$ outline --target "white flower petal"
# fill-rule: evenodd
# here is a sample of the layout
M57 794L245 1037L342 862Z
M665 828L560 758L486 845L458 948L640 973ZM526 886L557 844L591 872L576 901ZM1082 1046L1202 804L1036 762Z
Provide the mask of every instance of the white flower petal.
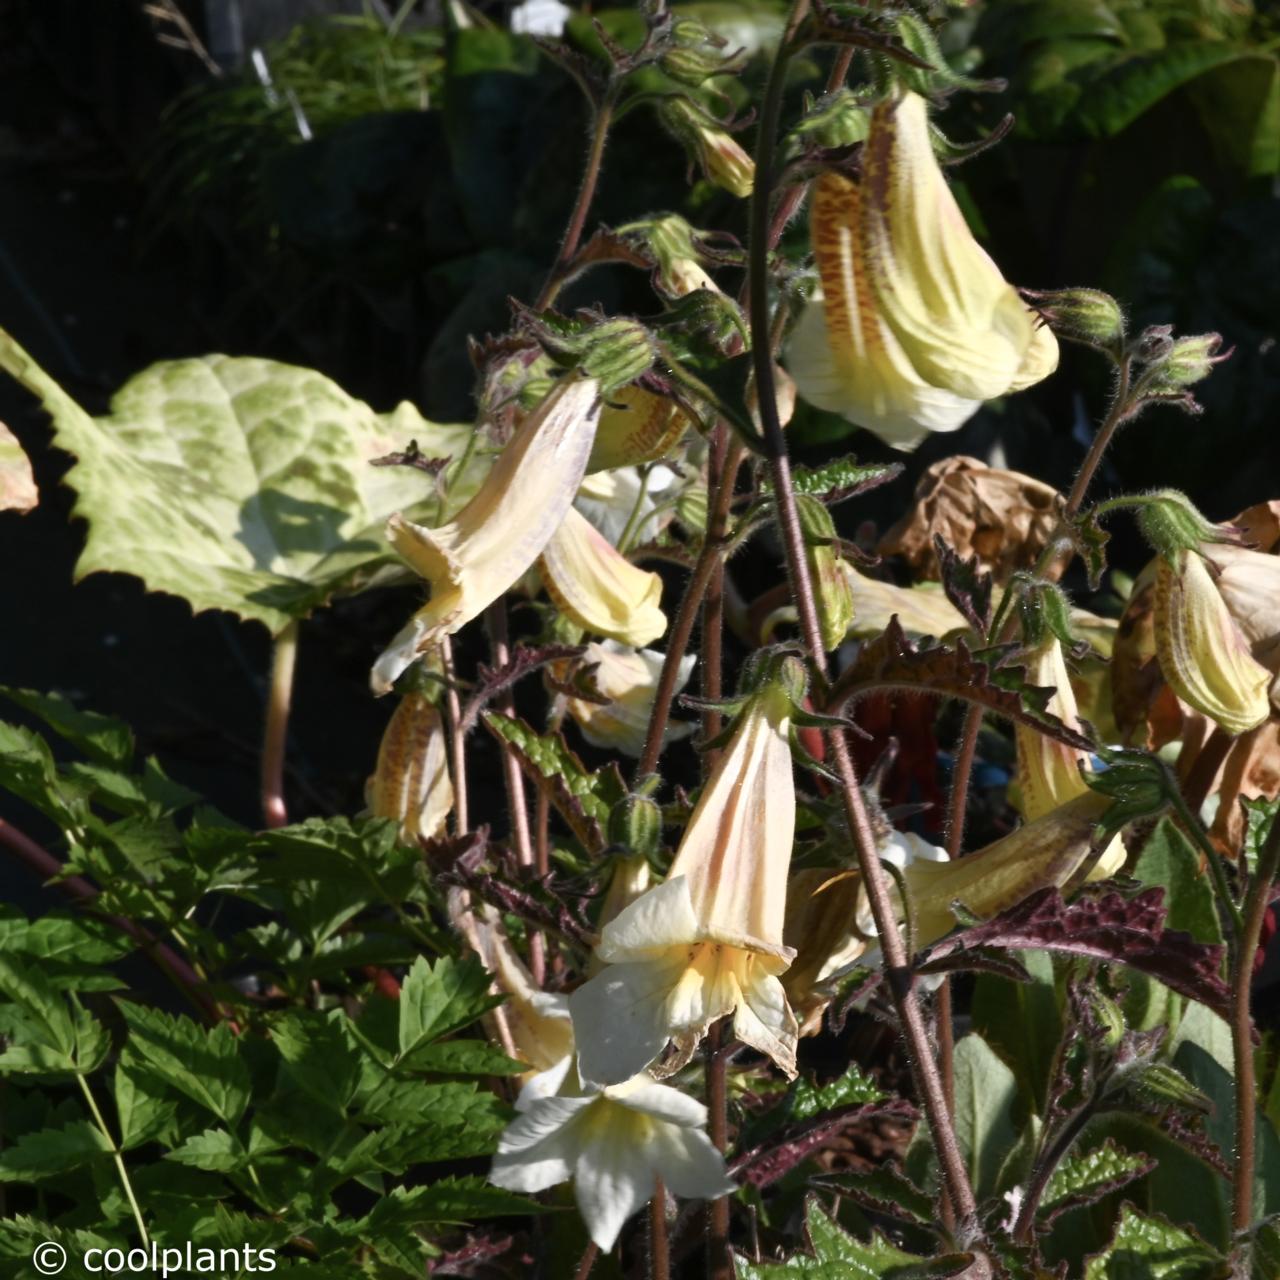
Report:
M733 1192L737 1187L726 1171L724 1158L704 1131L664 1124L657 1127L652 1136L652 1160L668 1189L676 1196L691 1199L713 1199Z
M624 1108L601 1101L592 1117L590 1138L577 1158L575 1170L575 1198L592 1240L603 1250L611 1250L624 1223L651 1199L655 1190L656 1174L653 1166L650 1127Z
M539 1191L566 1181L571 1177L580 1140L577 1133L582 1113L594 1103L592 1098L554 1098L540 1101L529 1111L517 1117L502 1135L489 1175L489 1181L506 1189L530 1193Z
M770 1058L790 1077L794 1078L797 1073L795 1058L798 1026L778 977L764 971L758 961L751 970L753 980L743 989L743 998L735 1013L734 1032L737 1038Z
M584 1080L606 1085L620 1083L639 1073L660 1054L669 1037L668 997L684 966L679 952L675 964L652 961L611 965L570 995L580 1074Z
M523 1086L515 1104L516 1110L520 1112L530 1111L539 1102L553 1097L559 1092L569 1072L573 1060L571 1055L567 1055L549 1068L530 1077Z
M688 946L699 937L699 922L695 914L687 882L683 876L676 876L647 891L627 907L604 928L595 953L599 959L610 964L639 959L660 953L674 946Z
M604 1095L611 1100L661 1121L690 1128L702 1128L707 1122L707 1108L700 1102L679 1090L659 1083L648 1073L642 1073L632 1079L607 1089Z

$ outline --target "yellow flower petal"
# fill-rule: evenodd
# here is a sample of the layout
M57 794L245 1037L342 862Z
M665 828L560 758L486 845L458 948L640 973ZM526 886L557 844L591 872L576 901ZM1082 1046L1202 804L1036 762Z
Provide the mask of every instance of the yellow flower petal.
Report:
M689 417L676 402L633 384L612 393L602 409L595 440L587 466L587 474L650 462L663 457L676 445L690 425Z
M1180 698L1231 734L1240 734L1261 724L1270 715L1269 688L1272 674L1251 656L1248 643L1236 624L1201 554L1184 550L1180 571L1175 571L1163 556L1157 559L1154 622L1160 668L1166 680Z
M627 645L642 646L656 639L666 630L667 620L660 607L662 580L657 574L635 567L608 542L588 520L571 507L542 552L539 567L549 594L560 610L588 632L609 637Z
M382 737L376 767L368 789L368 804L374 816L398 820L403 840L431 839L442 832L455 798L447 767L447 742L439 710L420 692L411 692L400 700Z
M433 530L394 515L388 523L388 535L395 549L430 585L431 599L398 634L373 667L373 691L384 694L418 655L445 635L453 634L492 603L531 567L568 512L583 477L600 412L597 381L587 378L566 378L555 386L535 412L529 415L500 454L475 495L450 523Z
M642 754L664 658L662 653L648 649L638 650L608 640L586 646L582 660L597 667L592 679L600 693L611 701L606 704L571 698L567 702L567 710L591 745L623 752L637 758ZM694 722L674 722L668 725L665 741L675 741L693 732ZM687 683L696 660L692 654L682 659L676 686L677 693Z
M817 405L842 414L898 448L913 449L929 432L956 430L984 401L1030 385L1056 368L1057 340L1041 326L972 235L933 154L924 99L912 93L880 103L873 111L858 184L837 173L825 173L815 185L811 211L812 238L822 291L807 306L789 344L788 362L802 395Z

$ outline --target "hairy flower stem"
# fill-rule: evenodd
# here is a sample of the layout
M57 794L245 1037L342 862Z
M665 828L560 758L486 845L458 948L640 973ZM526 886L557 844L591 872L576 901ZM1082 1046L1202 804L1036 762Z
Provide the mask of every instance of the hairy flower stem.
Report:
M654 1193L649 1205L649 1280L670 1280L669 1247L667 1228L667 1192L662 1178L655 1178Z
M599 1247L593 1242L589 1242L584 1251L574 1272L573 1280L587 1280L599 1255Z
M287 625L274 640L271 678L268 699L261 762L261 797L265 824L269 828L282 828L288 821L283 785L287 732L296 662L299 626L296 620Z
M523 775L513 747L504 741L501 747L503 777L511 820L511 839L519 866L527 872L534 872L535 862ZM500 600L486 610L485 617L494 669L499 670L506 666L510 659L505 601ZM541 983L545 967L545 941L541 932L531 930L529 935L530 969L536 983ZM498 710L508 716L515 716L514 697L508 688L495 700Z
M654 773L662 749L682 660L688 647L700 605L717 563L721 562L724 554L724 533L737 476L746 448L735 436L729 441L722 476L708 514L707 532L668 635L666 652L656 691L645 742L635 775L638 781Z
M609 129L612 123L615 103L615 90L611 88L594 111L587 159L579 189L555 262L534 304L534 311L542 311L554 302L560 290L573 274L572 264L580 243L590 207L593 202L599 179Z
M463 835L468 831L469 823L465 744L465 737L461 728L461 708L456 686L451 639L445 636L440 642L443 670L446 681L445 705L448 717L451 778L454 794L454 835Z
M1280 870L1280 819L1274 819L1257 859L1245 904L1243 927L1236 941L1232 1028L1235 1094L1235 1148L1233 1164L1233 1228L1237 1233L1247 1230L1252 1223L1255 1164L1255 1143L1256 1093L1251 996L1254 960L1274 883Z
M709 703L722 697L724 599L724 559L715 555L702 606L702 641L700 654L701 682L701 697ZM708 471L709 489L718 493L723 480L727 453L727 428L722 421L715 428L712 437ZM720 735L723 719L717 707L707 706L702 713L702 734L706 742ZM720 751L705 751L702 756L702 769L704 778L714 770ZM716 542L724 538L724 527L711 529L709 516L707 535L709 541Z
M827 664L792 486L787 446L778 415L772 356L767 338L770 329L768 263L769 210L774 154L786 68L797 30L808 13L809 0L795 0L768 79L760 120L750 226L750 323L753 340L753 361L761 422L772 475L776 514L786 553L788 574L805 641L819 676L826 682ZM848 825L884 955L887 982L902 1027L913 1079L925 1110L945 1185L965 1237L976 1229L976 1203L948 1111L942 1083L914 988L903 939L898 928L888 878L881 864L852 757L843 730L828 732Z

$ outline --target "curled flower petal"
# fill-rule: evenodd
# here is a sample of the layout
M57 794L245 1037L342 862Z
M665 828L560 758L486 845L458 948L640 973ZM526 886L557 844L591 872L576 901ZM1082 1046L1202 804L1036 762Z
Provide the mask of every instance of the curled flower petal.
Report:
M819 406L841 414L898 448L913 449L930 432L956 430L984 401L1030 385L1056 368L1057 344L973 237L933 153L924 99L909 92L873 109L860 182L827 172L815 184L811 213L812 237L822 288L804 312L788 347L788 364L803 396Z
M453 634L511 587L534 563L561 524L582 481L600 411L597 381L589 378L566 378L556 385L505 446L477 492L452 522L433 530L394 515L388 523L388 535L395 549L430 586L431 598L392 641L373 667L373 690L383 694L420 653L443 636Z
M544 548L538 565L549 594L561 611L588 632L606 636L625 644L641 646L655 639L666 630L667 620L659 605L663 585L659 575L634 566L584 517L570 506L562 522Z

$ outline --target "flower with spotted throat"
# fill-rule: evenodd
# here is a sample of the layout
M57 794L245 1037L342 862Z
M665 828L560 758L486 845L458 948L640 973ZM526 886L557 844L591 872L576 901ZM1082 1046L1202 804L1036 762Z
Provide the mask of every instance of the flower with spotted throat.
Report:
M829 171L815 182L811 213L812 239L821 288L806 307L788 345L787 363L801 395L819 407L840 414L896 448L913 450L929 433L957 430L983 402L1031 386L1056 369L1059 352L1054 334L1041 323L974 238L934 155L925 100L909 92L879 103L872 112L859 182Z

